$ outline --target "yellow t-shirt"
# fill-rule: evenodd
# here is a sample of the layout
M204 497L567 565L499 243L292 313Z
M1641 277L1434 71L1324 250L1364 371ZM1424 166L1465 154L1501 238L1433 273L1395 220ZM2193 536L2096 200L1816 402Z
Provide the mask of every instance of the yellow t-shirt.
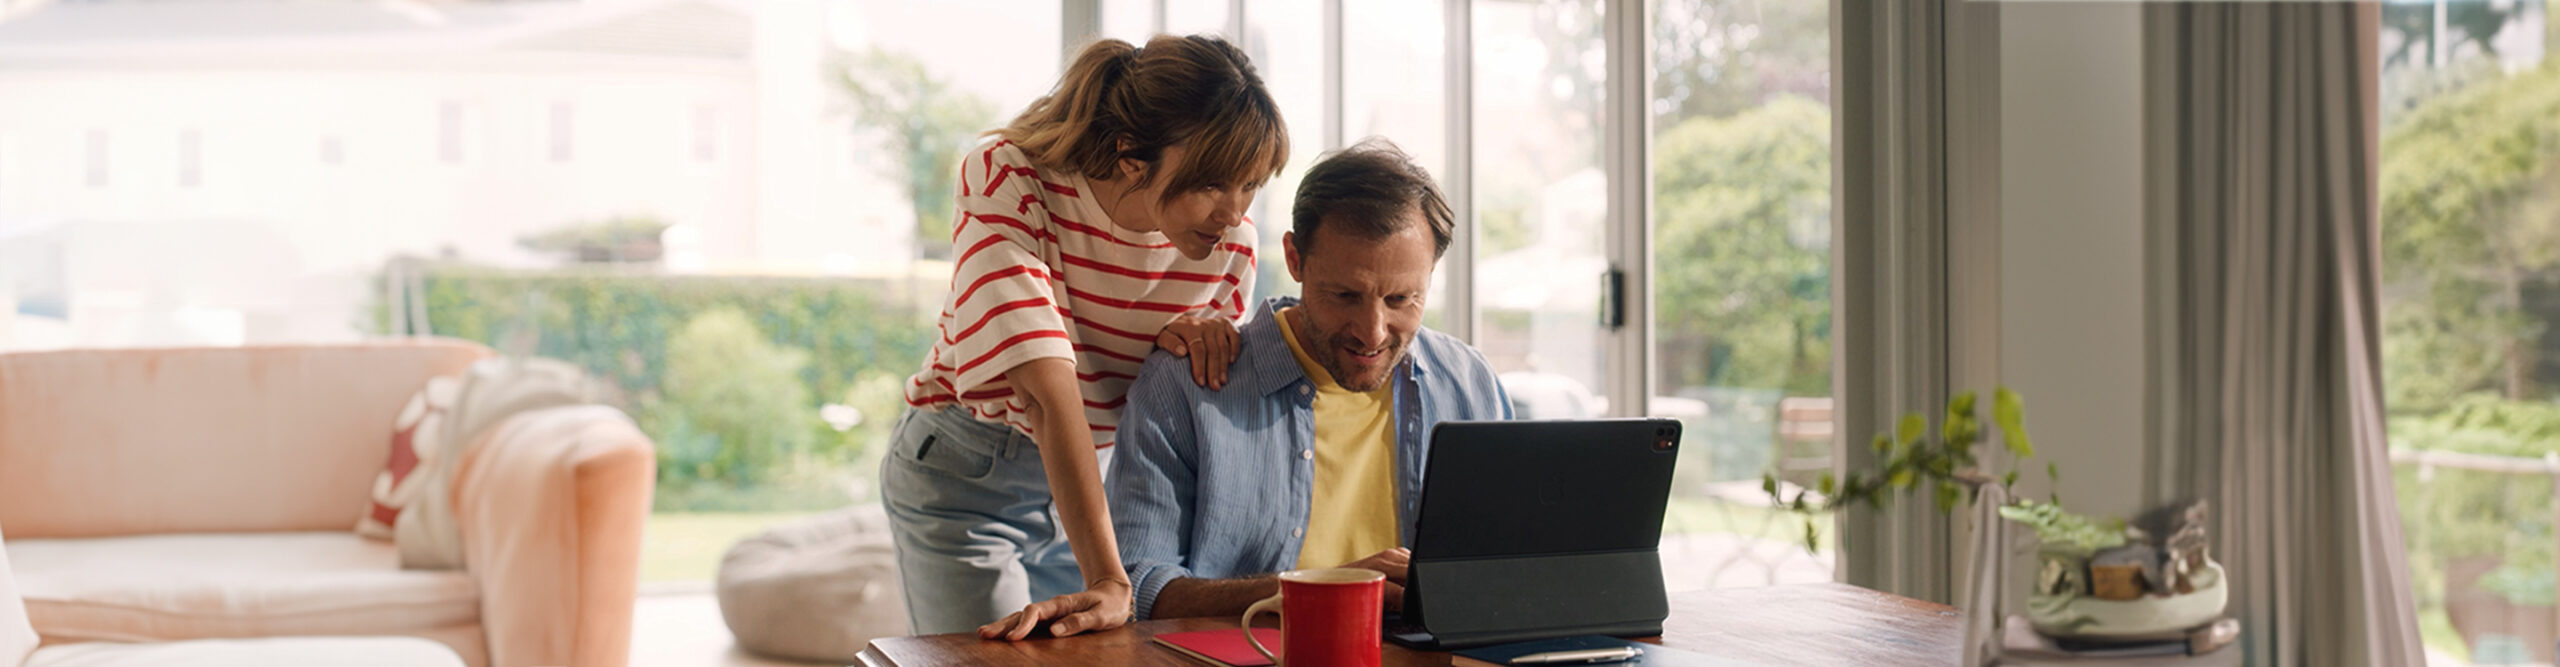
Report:
M1292 329L1289 308L1277 312L1279 326L1295 358L1318 389L1313 402L1314 434L1314 474L1308 521L1296 568L1337 567L1397 546L1397 499L1394 487L1394 418L1392 385L1364 393L1344 389L1303 350Z

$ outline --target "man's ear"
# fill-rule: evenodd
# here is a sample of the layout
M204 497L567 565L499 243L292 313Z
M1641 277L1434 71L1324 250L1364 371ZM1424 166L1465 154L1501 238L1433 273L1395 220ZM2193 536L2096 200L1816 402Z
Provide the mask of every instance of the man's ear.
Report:
M1299 253L1297 245L1294 240L1294 232L1284 232L1282 243L1284 254L1284 261L1290 277L1294 281L1303 283L1302 270L1302 259Z

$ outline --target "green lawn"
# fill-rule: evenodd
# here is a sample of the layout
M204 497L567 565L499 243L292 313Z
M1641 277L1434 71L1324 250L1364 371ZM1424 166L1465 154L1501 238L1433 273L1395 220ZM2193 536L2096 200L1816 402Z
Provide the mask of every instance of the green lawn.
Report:
M821 512L798 512L730 513L726 512L664 512L652 514L647 523L643 546L641 579L645 582L664 581L711 580L715 574L720 558L735 541L779 523Z

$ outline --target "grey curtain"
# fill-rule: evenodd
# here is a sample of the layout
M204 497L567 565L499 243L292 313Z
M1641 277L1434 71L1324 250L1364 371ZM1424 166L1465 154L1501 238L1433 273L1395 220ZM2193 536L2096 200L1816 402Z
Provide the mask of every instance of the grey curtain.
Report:
M2154 498L2207 497L2217 509L2215 551L2231 578L2231 612L2242 621L2249 665L2417 665L2422 657L2385 440L2377 326L2376 9L2372 4L2276 3L2272 4L2175 4L2146 8L2147 191L2154 274L2152 376Z
M1986 275L1954 268L1995 266L1995 250L1978 239L1997 234L1998 5L1956 0L1833 0L1835 105L1834 301L1839 322L1834 340L1836 414L1835 459L1849 469L1872 469L1877 465L1866 438L1886 430L1906 411L1938 415L1955 387L1993 385L1991 377L1968 377L1971 359L1997 356L1986 336L1966 334L1968 326L1996 326L1996 314L1981 313L1998 298ZM1920 599L1954 603L1961 557L1951 519L1915 492L1878 511L1854 506L1840 517L1839 580Z

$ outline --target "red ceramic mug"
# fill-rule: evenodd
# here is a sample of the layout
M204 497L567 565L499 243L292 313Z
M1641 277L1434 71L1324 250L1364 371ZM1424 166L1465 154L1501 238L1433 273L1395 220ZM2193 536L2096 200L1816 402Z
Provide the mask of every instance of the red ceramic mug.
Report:
M1293 570L1279 575L1282 593L1252 604L1240 622L1249 630L1245 634L1251 646L1276 664L1376 667L1381 663L1382 602L1384 574L1373 570L1350 568ZM1282 616L1282 651L1277 657L1249 631L1253 618L1267 611Z

